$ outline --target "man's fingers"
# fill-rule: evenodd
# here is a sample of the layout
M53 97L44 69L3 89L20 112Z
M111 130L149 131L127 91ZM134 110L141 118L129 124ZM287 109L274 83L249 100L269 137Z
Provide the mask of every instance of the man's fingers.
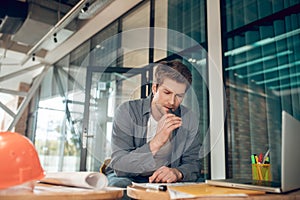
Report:
M151 177L149 177L149 182L152 183L152 182L159 183L159 182L168 183L176 182L178 178L177 177L175 171L174 173L174 169L163 166L164 167L162 167L155 171Z
M170 117L170 115L166 118L166 122L165 124L167 128L171 128L174 127L179 128L177 127L181 126L182 122L181 118L176 116L172 114Z
M158 176L162 174L162 170L158 170L154 172L150 178L149 176L149 180L150 184L152 182L159 182L160 180Z

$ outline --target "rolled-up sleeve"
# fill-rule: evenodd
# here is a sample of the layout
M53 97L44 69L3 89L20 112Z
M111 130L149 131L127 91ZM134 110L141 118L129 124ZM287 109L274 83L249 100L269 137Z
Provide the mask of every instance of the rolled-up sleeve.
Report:
M115 172L119 176L132 176L153 171L155 165L155 161L152 154L148 143L144 143L141 141L145 140L144 136L144 132L147 128L143 124L138 122L135 118L140 117L140 121L142 120L142 116L137 116L130 113L132 110L129 103L123 103L116 111L113 125L112 138L112 147L111 166ZM144 144L140 146L136 143L141 143Z

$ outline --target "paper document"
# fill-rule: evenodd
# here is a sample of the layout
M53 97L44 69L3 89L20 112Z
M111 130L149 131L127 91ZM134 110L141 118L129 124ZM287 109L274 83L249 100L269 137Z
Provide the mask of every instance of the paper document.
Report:
M140 187L145 189L149 189L162 191L166 191L169 186L183 186L192 185L196 183L189 182L185 182L169 183L140 183L132 182L132 185L136 187Z
M193 182L188 182L166 183L138 183L132 182L132 186L137 187L143 188L150 191L156 190L157 191L164 192L168 192L171 200L172 199L192 198L203 197L246 197L249 195L254 195L265 194L265 192L250 190L241 189L237 189L222 187L211 186L205 183Z
M102 189L106 187L108 183L107 177L102 173L96 172L49 172L45 174L47 175L39 182L46 183L60 185L70 186L84 188L94 189L98 190Z
M196 183L198 184L188 185L168 186L168 191L171 199L191 198L202 197L247 197L245 196L256 194L256 195L260 194L264 194L264 192L257 191L251 190L237 189L222 187L217 187L211 186L205 183Z

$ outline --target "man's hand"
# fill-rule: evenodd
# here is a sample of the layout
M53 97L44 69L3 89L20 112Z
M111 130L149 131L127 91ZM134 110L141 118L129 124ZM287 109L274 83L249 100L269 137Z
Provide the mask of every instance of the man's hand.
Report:
M149 145L150 145L150 149L153 155L155 155L160 148L169 140L170 136L175 129L180 127L182 125L182 121L181 118L173 114L169 113L167 113L160 119L158 123L156 135L155 136L151 141Z
M153 173L152 176L149 177L149 182L152 183L168 183L177 182L183 179L182 174L178 169L174 168L169 168L165 166L162 166Z

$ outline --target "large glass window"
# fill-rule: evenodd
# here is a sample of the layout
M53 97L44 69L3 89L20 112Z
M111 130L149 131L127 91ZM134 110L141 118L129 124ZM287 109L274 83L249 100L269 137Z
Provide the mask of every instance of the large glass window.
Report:
M132 33L122 35L121 44L123 56L123 67L143 67L147 65L149 61L149 42L150 36L148 31L146 34L139 34L140 32L134 30L136 29L150 27L150 2L148 1L142 5L137 9L127 14L122 20L122 31L125 32L127 31Z
M191 68L193 76L193 85L183 104L196 111L199 116L199 122L202 138L208 137L208 104L206 52L206 25L205 0L181 1L153 0L143 2L114 22L99 32L60 61L50 71L41 88L41 97L38 124L42 123L44 129L38 128L40 134L38 138L46 137L45 129L49 129L49 122L56 136L52 155L59 161L44 169L67 170L63 165L73 165L71 170L97 170L106 158L110 156L110 137L115 108L122 102L126 100L144 97L150 93L150 87L153 77L153 66L151 62L162 60L180 59ZM64 160L69 139L72 143L74 151L72 155L74 159L73 164ZM39 146L39 153L43 155L50 147L46 141L35 141ZM203 176L207 178L209 161L206 153L203 157ZM47 159L43 158L45 167L51 158ZM47 118L41 117L44 111ZM55 122L56 126L51 125Z
M89 51L89 42L86 42L73 51L72 53L59 61L50 69L41 86L40 99L37 114L37 121L35 143L43 168L47 171L78 171L80 166L81 143L82 144L81 138L83 118L85 87L85 80L80 77L85 77L86 71L85 63L88 61L87 55Z
M168 56L170 60L176 58L176 56L180 56L184 58L184 62L191 67L193 78L193 91L195 94L196 99L188 98L185 100L187 106L195 110L199 115L199 125L202 138L201 140L203 149L205 149L201 162L203 171L202 172L204 178L209 178L209 158L207 155L209 147L207 140L209 136L209 111L207 79L207 51L206 28L206 0L200 0L184 1L182 0L174 0L168 1L167 12L167 27L169 31L167 36L168 46L167 58ZM174 46L178 48L182 48L182 52L174 54L172 51ZM155 1L158 5L162 4ZM163 11L164 7L162 6L161 10ZM183 35L183 37L178 37L179 35ZM186 95L190 97L192 95Z
M228 177L247 178L251 177L251 164L250 155L264 153L270 148L270 160L273 180L280 180L281 142L281 111L284 110L299 119L300 117L300 94L299 90L300 82L299 54L300 29L299 16L300 18L299 5L300 1L296 0L292 1L236 0L224 0L222 9L223 15L222 21L224 34L223 40L224 72L226 83L227 111L227 145Z

